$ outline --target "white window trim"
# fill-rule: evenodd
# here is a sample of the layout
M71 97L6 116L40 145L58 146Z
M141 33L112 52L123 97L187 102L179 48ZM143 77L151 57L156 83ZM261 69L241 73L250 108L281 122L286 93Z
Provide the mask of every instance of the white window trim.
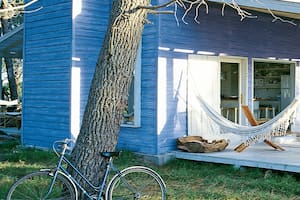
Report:
M137 55L134 72L134 123L132 124L121 124L121 127L140 127L141 123L141 72L142 58L141 60L142 54L142 46L140 42L140 44L137 53Z

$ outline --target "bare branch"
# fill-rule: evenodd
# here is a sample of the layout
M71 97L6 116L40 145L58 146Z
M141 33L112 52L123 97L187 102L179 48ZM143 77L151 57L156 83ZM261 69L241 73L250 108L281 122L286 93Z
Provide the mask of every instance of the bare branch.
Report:
M279 20L284 23L289 23L295 26L297 25L297 24L289 20L282 19L282 18L277 16L269 9L268 9L270 13L273 17L274 19L271 21L274 22L278 20Z
M195 9L195 13L194 20L195 22L199 23L198 16L199 18L199 11L201 6L204 5L206 9L206 13L208 13L208 5L207 0L171 0L166 3L161 5L153 6L138 6L137 9L144 9L155 10L173 5L174 5L174 15L177 23L178 25L177 10L178 6L182 7L185 11L182 17L182 19L183 23L188 24L185 20L186 16L191 12L191 10ZM241 21L245 19L246 18L256 18L258 17L249 12L241 8L241 7L237 2L236 0L231 0L231 3L227 0L223 0L222 15L224 16L225 7L228 6L237 11L237 14L241 17ZM297 25L295 23L289 20L286 20L274 14L274 12L269 8L263 4L260 0L255 0L257 3L262 5L264 9L267 9L270 15L274 18L272 22L279 20L284 23L289 23L293 25ZM159 14L160 12L156 12L154 13ZM167 12L162 12L163 13L169 13Z
M0 13L10 12L13 11L17 10L21 10L33 4L34 3L35 3L40 0L33 0L23 5L19 6L14 6L16 7L10 6L8 8L0 9Z
M224 12L226 5L232 8L237 11L238 15L241 17L241 21L246 18L257 18L257 16L254 16L250 13L244 10L237 4L235 0L231 0L233 1L230 3L229 3L225 1L223 1L222 14L224 17Z
M197 19L199 15L199 10L202 5L204 5L206 9L206 13L208 13L208 5L206 1L207 0L197 0L193 1L187 0L183 0L181 1L189 4L190 4L189 8L187 9L186 10L182 18L182 20L185 24L189 24L185 21L186 14L187 15L193 7L194 6L196 5L195 12L194 21L198 23L199 25L199 21Z
M241 21L246 18L257 18L257 16L254 16L250 13L242 9L241 8L236 1L237 0L233 0L231 1L233 2L229 3L224 0L223 1L222 15L224 15L224 10L226 5L227 5L232 8L236 10L241 17ZM259 0L256 0L254 1L261 5L262 5L263 8L267 10L268 10L268 12L273 18L272 22L279 20L284 23L289 23L296 26L297 25L293 22L289 20L286 20L274 14L274 12L272 10Z
M175 12L173 11L150 11L149 14L172 14Z
M164 4L155 6L137 6L137 9L143 9L156 10L160 8L162 8L167 7L177 2L177 0L172 0Z
M278 20L279 20L284 23L289 23L295 26L298 25L293 22L289 20L286 20L280 17L279 17L273 13L273 11L269 8L264 5L261 1L257 0L254 0L259 4L261 4L264 8L268 10L268 12L272 15L274 19L271 21L274 22Z
M174 7L174 17L176 21L177 26L179 26L179 21L177 15L177 4L175 4Z

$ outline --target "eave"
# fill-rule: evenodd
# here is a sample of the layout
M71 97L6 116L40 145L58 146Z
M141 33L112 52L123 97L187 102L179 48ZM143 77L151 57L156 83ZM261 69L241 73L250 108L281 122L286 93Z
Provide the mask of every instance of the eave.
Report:
M257 11L265 13L269 13L268 9L269 9L275 14L279 16L284 17L296 19L300 19L300 0L237 0L237 2L241 7L245 9ZM232 0L209 0L212 2L216 2L221 3L225 2L232 3Z

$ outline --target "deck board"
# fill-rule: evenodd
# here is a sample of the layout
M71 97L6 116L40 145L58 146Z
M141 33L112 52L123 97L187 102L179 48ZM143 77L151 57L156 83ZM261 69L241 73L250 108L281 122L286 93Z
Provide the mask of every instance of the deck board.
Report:
M175 157L179 159L183 159L197 161L216 163L227 164L233 165L236 167L241 167L243 166L248 167L252 167L268 169L300 173L300 142L296 142L288 144L280 144L286 151L281 151L275 150L266 145L262 143L253 145L249 147L244 151L240 153L234 151L234 145L229 145L225 150L220 152L206 153L191 153L180 151L175 151Z

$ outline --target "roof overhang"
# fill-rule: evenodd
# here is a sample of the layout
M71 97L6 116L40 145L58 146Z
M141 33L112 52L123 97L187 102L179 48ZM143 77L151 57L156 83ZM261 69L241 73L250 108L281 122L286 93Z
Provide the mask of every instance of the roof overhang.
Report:
M268 9L272 10L273 13L279 16L296 19L300 19L300 0L238 0L237 3L242 7L246 9L257 11L265 13L269 13ZM232 0L209 0L212 2L216 2L221 3L225 2L232 3Z
M24 57L23 56L23 25L20 26L9 32L1 37L0 38L0 57L20 58Z
M273 13L278 16L283 17L295 19L300 19L300 14L298 13L285 12L281 11L274 11L272 10ZM252 10L264 13L269 13L269 11L265 9L259 8L248 7L244 6L243 8L250 10Z

